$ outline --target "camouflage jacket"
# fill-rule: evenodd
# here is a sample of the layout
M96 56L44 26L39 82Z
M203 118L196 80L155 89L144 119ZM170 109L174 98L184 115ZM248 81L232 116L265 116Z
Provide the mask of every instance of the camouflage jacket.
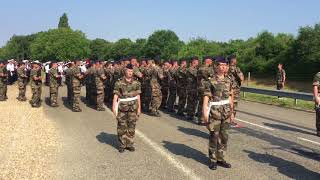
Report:
M150 67L151 76L150 83L150 84L153 91L158 90L162 89L161 88L160 83L159 85L159 80L163 79L164 76L163 73L162 69L158 66L157 65Z
M205 84L205 83L209 83L207 82L212 78L214 74L214 70L212 66L209 66L204 65L200 66L198 70L197 77L198 91L203 93L204 92Z
M187 70L188 69L179 67L176 73L177 79L177 87L180 88L186 88L187 84L187 78L186 74Z
M27 77L28 79L27 73L24 68L20 67L18 68L17 69L18 80L17 78L18 82L18 83L22 83L26 84L27 82Z
M164 68L163 71L163 79L161 81L161 86L164 88L168 88L169 87L169 83L171 76L169 70L170 69Z
M123 78L119 80L115 83L114 92L113 90L114 94L118 95L119 98L122 99L133 97L137 96L137 95L141 94L141 86L140 82L136 80L132 80L131 82L126 81L125 78ZM134 101L122 102L119 105L119 110L123 112L133 112L137 110L138 106L137 102L135 99Z
M315 86L318 86L318 91L320 94L320 72L319 72L316 74L315 75L313 79L313 84L311 85Z
M190 90L197 90L197 71L198 71L196 67L189 67L187 70L186 74L187 80L187 89Z
M98 87L103 88L104 86L104 82L106 78L105 73L103 68L99 68L95 70L94 77L96 87Z
M241 85L241 77L243 77L243 73L241 71L239 67L235 66L231 65L233 66L230 65L228 74L229 74L230 77L233 84L234 84L233 87L237 89L240 89Z
M81 72L80 67L77 67L77 66L73 68L72 71L72 86L81 86L81 80L80 75L81 77Z
M170 68L169 71L169 76L170 74L169 81L169 87L172 89L176 89L177 83L177 68Z
M0 70L0 86L5 85L7 81L7 71L5 67L1 67Z
M31 69L30 76L30 83L31 81L30 85L33 87L34 86L41 86L42 82L42 80L35 80L34 78L42 77L41 76L41 69L37 70L33 69Z
M209 102L216 102L224 100L228 100L231 95L232 88L232 84L231 79L227 76L220 78L216 75L214 75L209 81L205 88L204 95L209 97ZM230 108L230 104L224 104L226 105L216 106L212 106L210 110L210 119L219 120L224 120L229 118L230 116L231 109Z
M50 87L57 87L58 85L58 77L57 79L58 73L58 69L56 68L51 68L49 71L50 82L49 80Z
M278 70L277 73L276 78L276 82L279 84L283 83L285 75L286 75L286 73L284 69L280 70Z

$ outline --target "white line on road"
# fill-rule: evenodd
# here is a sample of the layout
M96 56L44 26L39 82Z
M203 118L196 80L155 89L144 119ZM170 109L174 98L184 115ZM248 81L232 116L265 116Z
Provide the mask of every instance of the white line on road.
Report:
M256 124L246 121L236 118L236 120L241 122L249 124L255 126L265 129L272 131L275 129L264 126Z
M177 160L170 154L160 146L158 145L146 136L143 133L136 129L136 135L138 136L142 139L148 144L156 151L166 158L166 159L178 169L181 171L186 175L192 179L200 179L191 169L185 166L180 162Z
M305 141L319 145L320 145L320 143L318 142L317 142L307 139L300 137L297 138L300 140L301 140Z

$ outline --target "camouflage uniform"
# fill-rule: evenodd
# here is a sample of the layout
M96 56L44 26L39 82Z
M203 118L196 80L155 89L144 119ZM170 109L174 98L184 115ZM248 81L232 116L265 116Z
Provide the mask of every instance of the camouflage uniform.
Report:
M211 66L203 65L199 67L197 75L198 91L198 99L199 103L197 113L198 111L198 115L199 121L203 121L202 110L203 101L205 86L205 84L209 82L209 80L213 77L214 73L213 67Z
M187 104L186 111L189 118L193 118L195 116L195 112L197 107L198 100L197 89L197 71L198 71L196 67L189 67L186 74L187 78Z
M85 74L85 79L84 83L85 81L86 93L86 99L87 103L91 105L95 104L95 101L96 87L94 83L95 82L94 79L94 75L96 71L94 67L93 68L92 66L88 68Z
M163 70L163 79L161 81L161 85L162 99L161 106L159 107L166 108L168 98L169 90L169 85L170 73L168 68L167 68Z
M104 111L105 109L103 105L104 103L104 96L105 98L104 89L104 82L106 78L103 68L97 68L94 75L94 81L96 89L96 94L97 110L100 111Z
M277 71L277 74L276 79L277 77L276 81L277 85L277 90L279 90L283 89L283 84L284 78L286 74L285 70L283 69Z
M128 148L133 147L134 142L133 137L134 139L136 123L138 119L137 111L138 109L138 105L137 100L132 100L134 101L120 102L118 110L119 110L116 118L117 118L118 123L117 124L117 129L118 139L120 144L120 148ZM141 85L139 81L134 80L131 82L127 82L124 78L119 80L115 83L114 92L114 94L118 95L118 98L123 99L134 97L140 94L141 92Z
M232 85L233 89L234 100L233 98L234 106L234 114L237 113L235 112L241 97L240 95L241 83L241 77L243 77L243 73L241 72L240 68L234 65L230 65L229 68L229 76L231 79L233 86Z
M315 104L316 118L316 125L317 135L320 136L320 106L319 104ZM318 86L318 92L320 96L320 72L318 72L314 77L313 82L313 86Z
M1 67L0 68L0 101L4 101L8 98L6 96L7 86L7 71L5 67L5 66Z
M17 98L20 101L26 101L26 95L25 97L26 91L27 79L28 77L24 68L20 67L17 70L18 78L18 82L19 94Z
M58 97L58 89L59 85L58 80L61 78L57 77L58 75L58 69L56 68L51 68L49 71L49 82L50 98L50 106L55 107L59 106L58 105L57 101Z
M36 80L33 78L41 78L41 69L35 70L37 69L32 69L30 73L30 82L32 93L32 97L30 101L31 106L34 107L39 107L41 106L41 102L42 84L42 80Z
M207 127L210 133L209 140L209 157L212 162L220 161L224 161L224 153L227 149L228 135L227 131L230 127L229 119L231 114L231 108L229 103L224 105L212 106L209 110L209 123ZM229 100L231 94L232 86L231 81L229 77L220 78L215 74L206 85L204 93L204 97L205 96L209 97L209 102L216 102L224 100Z
M142 107L143 111L144 111L148 112L150 109L150 107L152 96L151 80L152 76L152 68L151 68L148 66L141 69L141 70L143 74L142 83L141 81L142 87L142 92L141 99Z
M151 97L151 113L153 113L155 115L159 115L159 114L158 110L161 104L162 100L162 98L161 87L159 83L159 79L163 79L163 72L161 68L157 65L153 65L155 66L151 67L151 77L150 81L151 91L152 96Z
M187 96L186 86L187 86L186 68L183 68L179 67L177 71L177 93L179 98L178 107L178 114L183 115L183 113L185 110L185 108Z
M81 73L80 68L76 66L72 71L72 92L73 96L72 107L73 111L78 112L80 112L81 111L79 103L80 103L81 84Z
M73 67L71 67L65 70L65 82L67 86L67 97L68 103L72 104L73 95L72 94L72 77L73 71L72 73Z
M177 69L175 68L171 68L169 71L169 96L167 104L167 108L169 112L170 111L173 112L174 110L174 105L176 101L177 89L177 79L176 75Z
M105 70L105 74L107 78L105 82L105 101L107 104L111 104L112 102L113 91L112 87L113 75L114 69L110 67L103 69Z

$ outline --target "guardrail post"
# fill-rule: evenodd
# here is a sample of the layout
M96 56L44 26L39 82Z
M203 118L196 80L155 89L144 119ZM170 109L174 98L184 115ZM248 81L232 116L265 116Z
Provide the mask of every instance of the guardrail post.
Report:
M298 99L294 99L294 105L297 105L298 101Z
M248 72L247 87L249 87L249 83L251 78L250 76L251 76L250 72Z
M246 98L246 92L243 91L243 98Z

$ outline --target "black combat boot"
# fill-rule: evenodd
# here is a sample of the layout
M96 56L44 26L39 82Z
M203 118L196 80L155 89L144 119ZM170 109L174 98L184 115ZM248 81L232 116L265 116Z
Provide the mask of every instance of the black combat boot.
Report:
M133 147L127 147L127 148L130 152L134 152L135 151L135 147L131 146Z
M222 167L227 168L231 168L231 164L230 164L225 161L217 161L217 164Z
M120 152L118 153L123 153L125 150L125 148L121 147L119 147L118 151Z
M320 131L318 131L316 135L319 137L320 137Z
M215 162L211 162L209 166L210 169L212 170L216 170L217 168L217 163Z

